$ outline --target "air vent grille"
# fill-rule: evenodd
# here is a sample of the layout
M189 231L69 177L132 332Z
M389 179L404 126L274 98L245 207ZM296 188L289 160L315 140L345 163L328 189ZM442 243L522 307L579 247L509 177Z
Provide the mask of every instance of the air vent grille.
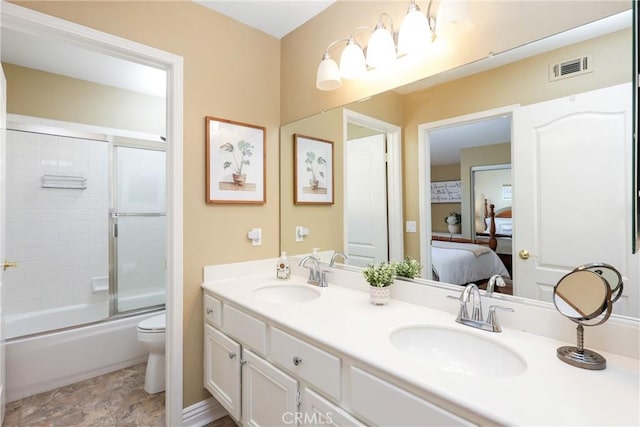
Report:
M557 80L589 73L593 71L593 54L588 54L586 55L552 64L549 67L549 78L551 82Z

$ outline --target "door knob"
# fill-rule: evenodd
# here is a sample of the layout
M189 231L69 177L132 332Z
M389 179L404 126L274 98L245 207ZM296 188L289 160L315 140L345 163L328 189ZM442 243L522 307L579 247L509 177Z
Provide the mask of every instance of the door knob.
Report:
M530 253L526 250L524 249L519 252L519 257L524 260L525 260L529 259L530 255Z
M5 271L9 268L18 268L18 262L15 262L7 261L6 260L2 263L3 271Z

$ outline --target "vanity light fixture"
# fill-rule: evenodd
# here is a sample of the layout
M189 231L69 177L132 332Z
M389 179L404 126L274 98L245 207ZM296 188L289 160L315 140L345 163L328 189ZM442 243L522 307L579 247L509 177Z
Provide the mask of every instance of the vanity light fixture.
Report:
M411 54L422 52L428 47L435 36L435 19L428 14L424 15L416 4L415 0L411 1L398 34L395 32L393 22L390 16L386 13L381 14L374 29L362 26L357 27L348 38L344 38L333 41L328 46L317 69L316 86L319 90L330 91L341 87L342 79L358 79L364 77L367 71L367 66L371 68L380 68L393 63L398 55ZM371 34L366 48L362 48L356 41L353 35L355 30L368 30ZM335 46L346 41L346 45L341 54L339 66L330 56L329 51ZM384 16L390 21L390 31L382 21ZM397 35L397 46L395 41Z

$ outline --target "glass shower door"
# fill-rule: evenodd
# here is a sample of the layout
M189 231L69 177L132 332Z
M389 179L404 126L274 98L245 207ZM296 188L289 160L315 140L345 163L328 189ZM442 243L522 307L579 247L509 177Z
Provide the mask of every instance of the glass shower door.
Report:
M114 208L112 212L113 236L112 246L113 252L111 306L111 315L157 307L165 304L166 260L166 152L152 149L118 146L114 148L115 181Z

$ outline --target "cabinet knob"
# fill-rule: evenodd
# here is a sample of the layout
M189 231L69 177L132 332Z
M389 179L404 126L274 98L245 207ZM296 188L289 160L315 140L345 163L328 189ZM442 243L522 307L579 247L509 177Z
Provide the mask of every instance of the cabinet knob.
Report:
M206 310L206 314L211 314L213 311L213 309L209 307L207 307Z
M234 352L229 352L228 355L230 359L234 359L232 358L236 357L236 353Z
M293 358L293 362L295 366L297 366L302 363L302 359L300 357L294 356Z

